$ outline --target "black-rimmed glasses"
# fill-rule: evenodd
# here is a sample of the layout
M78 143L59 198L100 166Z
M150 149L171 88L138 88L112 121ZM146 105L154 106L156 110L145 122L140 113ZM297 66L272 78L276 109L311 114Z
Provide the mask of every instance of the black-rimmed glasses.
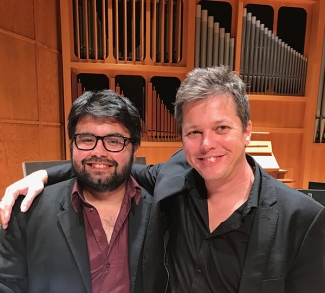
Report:
M131 142L132 142L132 139L123 136L117 135L97 136L92 134L77 134L73 135L73 137L74 142L75 140L76 147L80 150L89 151L87 150L92 150L96 147L98 140L101 140L105 149L110 152L119 152L123 150L125 146Z

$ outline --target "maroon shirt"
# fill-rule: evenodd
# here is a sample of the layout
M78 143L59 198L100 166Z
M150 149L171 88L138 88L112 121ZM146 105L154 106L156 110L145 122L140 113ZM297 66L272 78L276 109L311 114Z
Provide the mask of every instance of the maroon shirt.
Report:
M91 273L92 287L92 293L101 293L105 292L114 293L130 293L130 281L128 259L128 216L131 206L131 201L133 198L137 205L141 196L141 188L131 176L127 182L126 191L122 202L121 209L116 221L111 237L110 243L108 243L99 215L95 207L85 202L80 184L76 181L72 191L72 203L77 213L80 201L83 207L84 219Z

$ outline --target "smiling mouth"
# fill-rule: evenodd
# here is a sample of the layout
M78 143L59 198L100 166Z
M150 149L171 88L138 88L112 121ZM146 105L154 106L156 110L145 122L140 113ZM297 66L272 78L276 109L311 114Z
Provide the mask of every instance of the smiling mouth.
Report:
M220 158L224 156L216 156L214 157L204 158L200 158L200 160L205 162L209 162L213 163L214 162Z
M90 166L95 168L100 169L108 168L114 165L110 164L105 164L93 163L89 163Z
M220 157L211 157L207 158L201 158L200 160L207 162L214 162Z

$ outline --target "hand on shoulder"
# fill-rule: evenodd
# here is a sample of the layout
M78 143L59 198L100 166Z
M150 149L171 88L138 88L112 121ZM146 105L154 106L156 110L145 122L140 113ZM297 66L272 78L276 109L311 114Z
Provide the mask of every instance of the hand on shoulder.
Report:
M44 190L44 185L47 181L47 172L44 170L39 170L8 186L2 199L0 202L0 216L3 228L6 229L8 225L13 207L16 200L19 195L26 195L21 205L21 211L24 212L28 210L35 197Z

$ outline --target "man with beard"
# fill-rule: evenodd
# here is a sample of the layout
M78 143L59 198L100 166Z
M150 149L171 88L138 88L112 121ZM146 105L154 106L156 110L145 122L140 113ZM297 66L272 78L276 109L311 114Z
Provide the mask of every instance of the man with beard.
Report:
M140 144L141 128L138 111L127 98L122 98L110 89L97 92L86 92L73 103L68 119L68 133L70 141L71 159L77 179L68 180L46 187L27 213L20 212L21 197L13 208L13 218L7 230L0 229L0 292L59 292L80 293L84 292L137 293L142 291L142 273L141 268L142 248L148 221L152 197L136 183L130 175L131 168Z
M224 67L197 68L190 72L177 90L174 112L184 148L176 153L166 163L146 166L133 165L132 173L137 182L146 187L154 196L143 251L143 293L212 293L216 292L229 293L316 293L325 292L325 208L311 198L288 187L266 173L253 158L245 153L245 147L249 144L252 130L249 103L244 82L233 72ZM22 192L28 196L29 184L35 177L26 178L10 187L0 207L0 214L3 206L9 214L16 195ZM69 164L48 169L48 176L42 177L50 185L56 180L66 180L72 173ZM2 224L5 229L8 222L4 216ZM38 189L32 186L31 195Z

